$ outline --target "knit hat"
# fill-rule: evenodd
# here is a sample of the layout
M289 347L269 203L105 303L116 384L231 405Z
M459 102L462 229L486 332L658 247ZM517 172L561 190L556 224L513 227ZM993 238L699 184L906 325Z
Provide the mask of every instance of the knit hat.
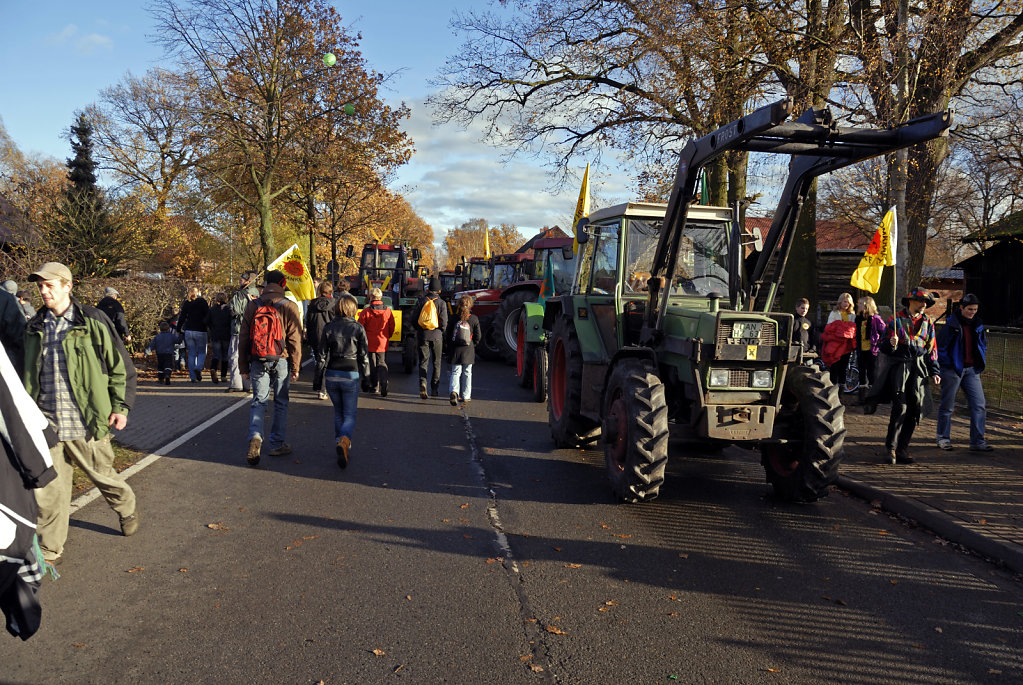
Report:
M980 305L980 301L978 296L972 293L966 293L959 302L960 306L964 307L974 305Z
M927 307L934 306L935 300L932 294L919 287L917 287L910 292L907 296L903 297L901 301L903 306L908 306L910 300L921 301L926 303Z
M264 284L275 284L279 285L283 288L286 287L286 276L280 271L276 270L272 270L265 273Z
M441 290L441 286L440 279L436 276L432 276L429 282L429 291L435 293L439 293Z

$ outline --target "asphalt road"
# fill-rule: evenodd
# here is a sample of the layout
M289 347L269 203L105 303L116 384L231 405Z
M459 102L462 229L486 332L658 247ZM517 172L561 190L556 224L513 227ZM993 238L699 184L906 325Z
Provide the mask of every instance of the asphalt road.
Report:
M553 450L547 431L545 405L530 403L507 367L484 363L474 369L474 402L462 413L442 398L420 401L413 379L396 373L389 398L361 397L352 464L343 472L334 463L330 404L313 399L304 376L293 395L288 439L296 452L251 468L244 464L246 411L239 410L131 478L143 508L143 526L133 539L118 536L115 515L100 501L75 514L61 580L43 584L44 628L28 642L0 639L0 681L18 683L146 682L301 683L450 682L685 683L938 683L1023 681L1023 588L1018 580L840 492L815 505L794 506L772 501L755 454L734 448L708 456L672 443L685 457L672 459L660 499L641 505L616 505L606 485L598 450Z

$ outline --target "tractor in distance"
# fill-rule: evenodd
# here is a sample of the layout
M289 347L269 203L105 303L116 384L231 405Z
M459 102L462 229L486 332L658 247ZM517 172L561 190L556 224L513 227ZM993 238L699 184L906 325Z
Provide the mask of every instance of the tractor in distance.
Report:
M474 298L473 312L479 317L483 337L476 350L484 359L495 360L503 357L496 330L493 325L494 317L502 303L502 292L507 288L529 278L532 273L532 255L527 253L512 253L494 256L490 262L492 270L489 277L485 276L478 280L473 279L474 272L482 273L482 269L476 268L478 262L471 260L468 265L470 270L468 287L456 295L468 294ZM474 285L481 286L473 289Z
M415 331L410 316L415 307L419 295L424 289L424 268L417 265L421 257L420 250L404 244L389 244L375 242L364 244L358 274L351 279L350 293L356 297L360 307L366 304L370 291L374 288L380 288L385 302L390 299L395 318L395 333L391 340L393 345L400 346L403 370L409 374L416 367L418 354ZM345 254L350 259L354 254L354 245L348 245Z
M636 502L655 498L664 480L671 431L681 451L703 441L721 446L732 444L758 450L766 477L780 499L815 502L836 479L846 432L838 388L825 373L808 364L793 337L793 314L771 311L791 247L799 212L815 178L854 163L946 135L952 119L949 112L926 115L888 129L840 126L827 110L809 110L791 122L792 100L783 98L685 145L668 204L628 203L595 211L575 228L581 244L577 272L570 289L545 303L544 319L549 357L548 423L556 446L568 447L600 439L611 489L620 500ZM732 149L792 156L771 225L758 256L744 261L738 208L695 206L699 171L718 156Z

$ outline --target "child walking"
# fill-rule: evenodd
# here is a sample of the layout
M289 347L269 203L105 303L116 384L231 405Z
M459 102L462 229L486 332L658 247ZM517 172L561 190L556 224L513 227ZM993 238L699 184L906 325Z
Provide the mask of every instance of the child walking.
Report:
M157 361L158 377L158 382L169 386L176 352L176 348L180 341L180 336L170 330L169 322L161 321L159 325L160 331L153 339L145 351L146 355L155 353Z

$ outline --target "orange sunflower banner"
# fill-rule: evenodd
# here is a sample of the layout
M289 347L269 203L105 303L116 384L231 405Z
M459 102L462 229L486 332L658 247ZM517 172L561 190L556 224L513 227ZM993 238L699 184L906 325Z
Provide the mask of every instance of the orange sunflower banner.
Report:
M294 244L279 257L267 267L267 271L277 269L284 273L287 280L287 288L298 301L315 299L315 289L307 266L298 245Z

